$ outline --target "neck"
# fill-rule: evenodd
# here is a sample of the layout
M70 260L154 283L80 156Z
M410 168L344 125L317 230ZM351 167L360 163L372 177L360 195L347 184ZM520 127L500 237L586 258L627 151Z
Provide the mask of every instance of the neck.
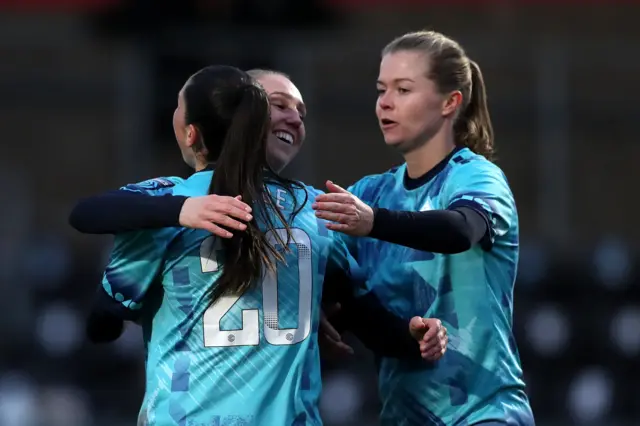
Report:
M439 132L419 147L411 151L404 154L404 159L407 165L407 173L410 178L414 179L424 175L449 155L455 148L455 144L452 132Z
M210 165L202 156L199 155L195 157L195 162L194 166L195 172L199 172L205 170Z

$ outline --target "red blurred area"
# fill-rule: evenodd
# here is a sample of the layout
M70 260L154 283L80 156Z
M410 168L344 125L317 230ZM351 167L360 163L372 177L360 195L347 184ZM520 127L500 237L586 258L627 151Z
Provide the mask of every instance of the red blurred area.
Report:
M449 5L486 6L518 3L516 4L520 5L524 4L533 5L538 4L542 5L557 4L582 5L605 4L633 4L640 3L640 0L518 0L515 2L512 0L323 0L329 5L335 8L343 9L348 8L369 8L377 6L410 6L423 7L426 5Z
M0 0L0 10L14 10L19 11L26 10L49 11L91 11L104 9L121 4L124 0Z

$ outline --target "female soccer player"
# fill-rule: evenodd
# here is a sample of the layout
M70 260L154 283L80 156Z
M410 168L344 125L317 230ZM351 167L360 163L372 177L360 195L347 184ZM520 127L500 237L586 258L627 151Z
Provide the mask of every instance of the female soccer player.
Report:
M346 269L346 251L321 226L306 202L307 192L303 185L283 178L271 170L267 161L266 148L270 125L268 97L265 92L244 72L230 66L206 67L189 78L180 92L173 122L176 138L184 160L197 172L184 181L155 180L135 186L142 190L168 190L175 195L194 196L212 193L224 196L237 195L254 208L245 230L228 239L221 239L205 231L175 227L118 234L103 280L103 300L111 302L114 312L127 319L137 319L142 323L147 350L145 395L140 416L144 424L168 425L183 424L255 424L320 425L318 402L321 388L316 334L320 318L319 310L324 274L335 269ZM298 267L287 268L283 261Z
M406 34L394 40L384 48L377 82L378 94L376 112L385 142L402 152L406 163L383 174L364 177L346 191L328 180L329 193L317 196L314 207L318 217L334 222L327 227L349 235L369 238L347 238L351 252L364 270L368 271L367 288L399 316L440 317L450 331L450 349L440 362L429 368L389 358L382 358L379 370L379 388L383 403L381 422L386 425L505 425L532 426L534 422L525 390L519 358L512 330L513 291L518 257L518 219L514 199L503 172L490 161L493 153L493 131L487 106L484 82L478 65L469 59L458 43L437 32L426 31Z
M71 213L70 222L78 231L90 233L120 233L132 230L179 226L207 230L226 239L232 234L227 230L241 230L248 206L233 197L213 195L198 197L170 196L172 188L165 188L162 182L180 182L178 177L154 179L152 184L128 186L120 190L88 198L80 202ZM340 297L326 293L327 299L342 301L342 312L349 315L345 325L370 349L379 355L408 358L413 358L418 346L407 334L408 319L402 319L392 314L380 304L373 293L356 299L345 291L350 284L343 282L343 276L329 276L328 280L334 289L343 287ZM285 74L269 70L252 70L247 73L255 78L264 88L268 94L271 108L271 126L267 144L268 163L278 172L285 167L297 154L305 138L304 120L306 109L299 90ZM422 357L429 361L436 361L445 353L447 342L446 330L436 318L411 322L410 333L421 341ZM90 317L88 334L93 341L112 341L120 336L123 326L123 321L97 306ZM352 349L341 341L340 335L323 317L319 333L323 348L335 353L348 353ZM307 186L308 191L314 194L319 192ZM227 228L218 227L215 223Z

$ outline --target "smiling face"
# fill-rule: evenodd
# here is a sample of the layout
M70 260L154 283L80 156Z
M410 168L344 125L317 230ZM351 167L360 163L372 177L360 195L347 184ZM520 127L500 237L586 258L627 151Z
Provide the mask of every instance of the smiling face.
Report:
M271 112L271 132L267 143L269 165L278 173L296 157L303 143L306 135L303 121L306 114L306 109L301 94L295 85L285 76L277 73L262 73L255 79L263 86L269 97Z

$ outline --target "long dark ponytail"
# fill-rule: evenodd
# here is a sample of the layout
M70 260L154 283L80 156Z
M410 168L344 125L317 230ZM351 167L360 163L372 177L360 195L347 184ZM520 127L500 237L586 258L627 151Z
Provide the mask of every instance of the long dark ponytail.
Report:
M252 206L254 217L244 232L234 232L232 239L223 239L224 257L224 267L212 294L213 301L221 296L242 293L263 275L263 268L274 270L277 262L284 259L276 244L286 249L291 238L290 225L277 207L267 188L267 183L278 183L292 193L294 182L281 178L268 166L266 151L270 125L270 109L267 94L244 72L233 67L216 66L206 68L192 76L184 91L188 124L195 124L199 128L207 160L214 164L214 172L208 193L231 196L241 195L244 202ZM286 239L281 238L277 232L275 244L269 242L257 223L266 224L266 229L282 228L286 230Z

